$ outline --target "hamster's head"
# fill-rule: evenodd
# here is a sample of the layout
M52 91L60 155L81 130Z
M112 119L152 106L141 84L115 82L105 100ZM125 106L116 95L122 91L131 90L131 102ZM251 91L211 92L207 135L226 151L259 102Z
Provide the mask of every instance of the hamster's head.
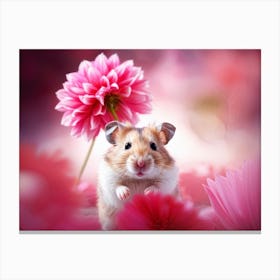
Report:
M141 179L148 178L155 178L161 174L162 170L170 168L174 165L174 161L165 148L166 145L174 135L176 129L171 123L163 123L158 126L149 126L141 128L137 128L130 125L126 125L116 121L112 121L105 126L105 133L107 141L113 145L108 151L105 156L105 160L111 167L114 170L120 174L120 176L127 176L131 178Z

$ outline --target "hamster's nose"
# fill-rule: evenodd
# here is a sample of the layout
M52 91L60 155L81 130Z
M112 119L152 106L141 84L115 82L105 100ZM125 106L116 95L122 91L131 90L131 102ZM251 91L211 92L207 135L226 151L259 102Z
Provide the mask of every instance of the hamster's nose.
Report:
M136 165L137 163L137 167L142 168L144 167L145 163L143 159L138 159Z

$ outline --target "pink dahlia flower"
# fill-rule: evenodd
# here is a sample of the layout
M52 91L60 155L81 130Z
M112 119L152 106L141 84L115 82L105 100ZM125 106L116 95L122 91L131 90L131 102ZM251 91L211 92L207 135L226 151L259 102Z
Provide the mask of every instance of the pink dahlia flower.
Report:
M205 189L209 196L210 202L222 224L226 229L233 230L260 230L261 224L261 192L260 169L260 163L257 159L256 161L246 162L239 171L228 171L225 176L217 176L214 180L208 179Z
M142 69L139 67L135 67L133 61L129 60L121 63L117 54L112 55L108 58L102 53L93 61L82 61L79 66L78 71L66 75L67 81L63 84L63 88L57 91L56 94L60 102L56 105L55 109L64 113L61 122L62 125L71 127L71 135L76 136L86 135L88 140L97 136L106 123L117 118L121 121L128 121L134 124L138 119L138 114L150 113L151 109L151 97L148 88L148 83L144 78Z
M198 210L191 205L184 204L183 202L179 201L174 197L170 195L163 195L159 193L152 193L148 195L135 195L132 200L126 203L123 209L118 212L116 217L117 229L122 230L195 230L208 229L208 222L199 216Z

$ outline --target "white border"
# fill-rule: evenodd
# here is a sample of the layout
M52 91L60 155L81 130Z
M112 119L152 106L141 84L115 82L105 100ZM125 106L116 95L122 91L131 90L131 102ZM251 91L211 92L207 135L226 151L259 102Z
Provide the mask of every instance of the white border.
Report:
M1 247L0 279L7 279L150 279L279 279L279 240L280 236L279 229L279 110L279 1L273 1L98 1L10 1L1 1L1 154ZM18 234L18 88L18 49L23 48L105 48L253 48L262 49L262 223L262 234L256 234L121 234Z

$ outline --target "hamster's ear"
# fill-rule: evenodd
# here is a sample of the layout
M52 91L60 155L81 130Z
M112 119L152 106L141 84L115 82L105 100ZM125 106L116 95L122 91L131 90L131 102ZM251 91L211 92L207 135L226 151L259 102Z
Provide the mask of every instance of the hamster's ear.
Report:
M169 123L163 122L165 123L163 123L157 127L159 131L159 134L161 142L165 145L171 140L175 133L176 127Z
M112 144L115 144L115 141L116 135L121 125L118 121L112 121L108 123L107 123L104 129L105 131L105 135L108 142Z

